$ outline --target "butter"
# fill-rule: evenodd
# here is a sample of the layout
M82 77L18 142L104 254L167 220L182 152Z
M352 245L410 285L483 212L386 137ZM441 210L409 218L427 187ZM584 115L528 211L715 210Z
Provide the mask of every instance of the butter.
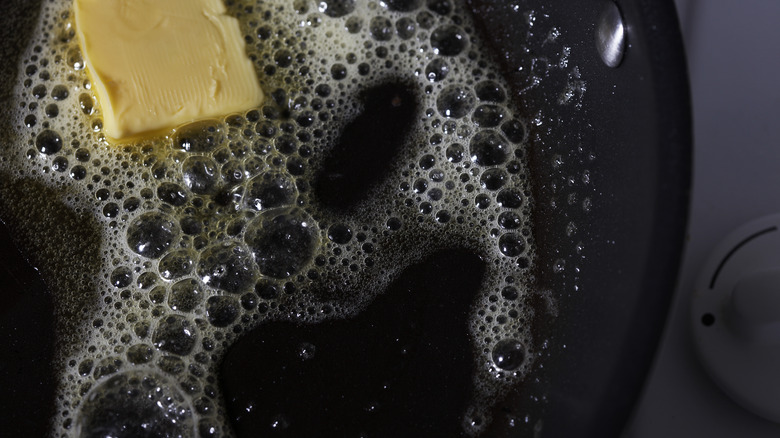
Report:
M223 115L256 107L263 102L263 95L253 65L245 53L243 38L236 19L227 15L222 0L74 0L75 23L82 55L102 112L104 134L118 140L153 131L169 128L195 120Z

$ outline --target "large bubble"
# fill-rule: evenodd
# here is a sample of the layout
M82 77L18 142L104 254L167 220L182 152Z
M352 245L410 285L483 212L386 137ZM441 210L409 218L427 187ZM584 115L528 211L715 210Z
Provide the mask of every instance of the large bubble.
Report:
M166 252L171 246L179 234L179 227L177 223L165 214L158 212L149 212L143 214L132 221L128 228L126 241L131 249L136 253L145 257L152 258L158 258Z
M255 275L250 253L241 245L236 242L223 242L211 246L204 250L197 267L197 272L200 278L206 285L232 293L238 293L251 288L254 284Z
M107 379L91 390L84 399L76 423L76 436L84 438L186 438L195 436L193 416L191 404L176 387L174 383L160 375L133 370Z
M248 225L245 237L247 243L251 249L262 274L277 278L286 278L300 271L310 260L316 247L318 239L318 230L312 219L303 210L296 208L289 209L277 209L266 212Z

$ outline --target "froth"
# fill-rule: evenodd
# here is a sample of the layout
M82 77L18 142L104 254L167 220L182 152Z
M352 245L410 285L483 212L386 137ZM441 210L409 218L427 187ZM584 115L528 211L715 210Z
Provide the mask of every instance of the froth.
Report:
M528 122L508 97L509 88L484 50L462 3L445 1L296 2L227 2L230 13L239 19L247 46L270 101L259 109L184 126L158 138L117 146L108 144L74 36L67 1L47 4L20 68L12 112L15 131L8 135L15 146L2 151L1 171L20 183L3 186L3 195L13 194L20 184L38 187L47 196L27 196L8 213L19 218L25 209L52 202L90 224L86 248L96 259L87 272L62 272L69 264L43 263L58 297L58 316L68 331L59 338L60 385L55 435L75 436L106 419L97 411L112 403L129 412L133 402L115 395L132 387L165 398L165 408L144 419L177 436L209 435L229 431L215 376L222 355L241 334L269 320L290 320L308 323L353 316L367 306L403 269L443 248L468 248L486 262L487 277L474 298L468 331L474 354L474 401L462 425L468 434L478 434L490 419L490 409L498 396L523 380L534 365L528 298L535 259L525 152ZM371 141L344 146L367 107L385 102L385 117L398 107L404 131L378 175L361 175L359 163L346 177L338 166L378 147ZM68 241L37 251L56 261ZM41 229L30 226L26 246L35 250ZM56 223L53 211L41 215L39 224ZM395 136L393 126L385 135L379 119L376 135ZM340 183L357 193L353 199L339 188ZM72 291L74 283L87 290L80 296ZM69 283L55 278L77 276Z

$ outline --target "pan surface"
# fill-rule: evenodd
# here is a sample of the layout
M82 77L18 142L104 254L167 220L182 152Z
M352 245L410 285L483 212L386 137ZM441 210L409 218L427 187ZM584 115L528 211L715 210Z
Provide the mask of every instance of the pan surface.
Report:
M492 47L514 89L515 103L524 109L545 108L542 118L529 131L529 156L534 200L534 233L538 254L534 287L538 294L533 322L540 367L498 404L486 436L547 436L618 436L632 407L650 363L674 285L683 242L688 200L691 140L689 97L684 56L673 2L642 0L617 2L627 30L627 50L617 69L604 65L594 43L597 24L606 2L509 2L471 0L479 30ZM48 367L54 330L50 319L51 297L5 235L0 239L5 279L0 286L0 336L8 347L0 360L0 382L7 395L0 416L0 429L17 431L19 436L41 436L48 428L40 412L53 412L54 380ZM17 60L35 20L36 2L6 0L1 4L4 11L0 52L5 60ZM420 265L422 270L445 273L448 265L477 275L413 287L470 289L481 268L471 255L455 251L447 254L441 265ZM250 352L274 347L273 335L250 335L226 357L227 363ZM387 301L378 304L380 315L393 316L380 310L398 307L408 299L390 293L424 280L413 272L390 288ZM466 364L448 376L448 368L431 367L422 378L428 381L444 375L441 387L454 387L470 373ZM433 331L433 338L422 341L456 351L463 348L459 340ZM527 64L530 58L560 63L566 49L566 69ZM438 403L412 391L421 402L418 412L437 416L428 408ZM524 45L517 42L546 38L556 33L556 44ZM398 432L414 435L427 420L410 415L412 429ZM16 75L17 62L4 62L1 73L5 76ZM561 103L561 84L569 84L573 102ZM542 67L545 80L533 87L533 73ZM452 424L448 413L441 413L442 424ZM276 326L282 337L294 328ZM9 90L0 90L0 101L7 101ZM240 398L240 394L228 388L227 397ZM357 332L354 328L332 327L327 329ZM223 375L224 385L240 385ZM357 328L372 326L376 315ZM408 393L397 402L409 403ZM433 362L435 355L418 359ZM48 342L30 342L31 336ZM434 315L419 318L437 321ZM12 237L16 224L9 223Z

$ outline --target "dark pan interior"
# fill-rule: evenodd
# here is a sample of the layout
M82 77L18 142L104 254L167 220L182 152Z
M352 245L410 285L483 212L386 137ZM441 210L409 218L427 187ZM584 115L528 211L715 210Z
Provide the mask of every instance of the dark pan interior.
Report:
M550 316L550 325L540 318L535 322L538 339L549 341L541 369L521 389L502 402L505 413L530 412L534 421L527 427L511 427L509 422L496 419L488 436L528 436L535 425L541 428L542 436L618 436L632 407L652 358L675 282L685 231L690 180L691 128L689 95L684 54L673 2L654 0L618 1L627 26L629 48L619 69L608 68L601 61L594 45L594 31L603 1L527 1L471 0L486 37L503 60L511 83L522 84L528 79L512 67L524 63L518 44L528 30L517 24L512 5L546 14L561 33L561 40L572 47L570 64L578 66L587 86L581 108L554 105L549 99L559 91L555 81L542 82L542 86L527 93L520 104L530 107L545 105L555 114L535 135L530 152L536 209L534 213L539 258L536 289L550 292L557 303L557 317ZM0 430L18 431L18 436L40 436L47 429L44 419L52 404L53 388L47 365L53 331L46 317L26 318L33 309L51 309L50 298L4 232L0 237L0 342L5 346L0 358L0 387L4 388ZM0 19L0 75L16 75L16 62L34 20L37 1L2 0ZM590 178L589 185L567 183L572 177L579 181L586 170ZM577 224L573 237L565 232L570 223ZM583 198L591 199L590 209L582 209ZM0 90L0 102L6 101L8 90ZM576 202L567 202L572 192ZM529 404L531 396L541 399ZM552 165L559 159L565 166Z

